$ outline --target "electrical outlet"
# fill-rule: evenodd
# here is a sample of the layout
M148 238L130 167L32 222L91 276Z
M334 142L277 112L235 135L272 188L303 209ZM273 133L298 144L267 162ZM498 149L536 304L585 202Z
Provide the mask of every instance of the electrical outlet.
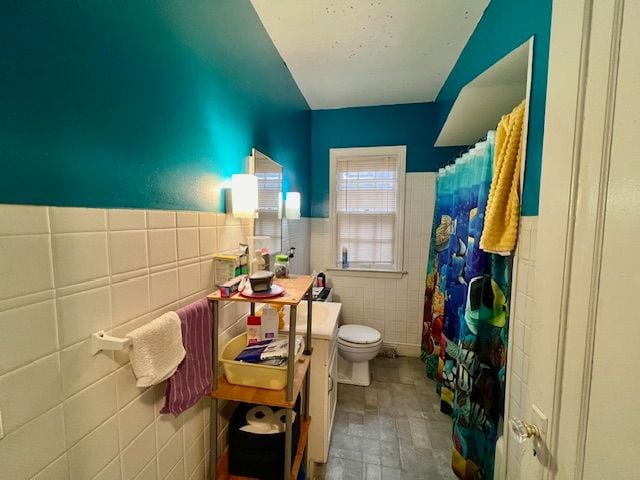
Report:
M533 437L533 454L543 465L547 465L549 461L549 453L546 441L548 429L548 418L534 403L532 406L531 423L538 428L539 436Z

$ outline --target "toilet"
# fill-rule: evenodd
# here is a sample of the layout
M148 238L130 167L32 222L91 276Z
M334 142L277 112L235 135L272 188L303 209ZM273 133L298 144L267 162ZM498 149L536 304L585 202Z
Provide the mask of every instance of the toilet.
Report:
M382 337L379 331L373 328L362 325L349 324L339 327L337 340L338 344L338 382L346 384L364 386L370 386L371 380L369 365L369 361L376 357L380 350L382 345Z

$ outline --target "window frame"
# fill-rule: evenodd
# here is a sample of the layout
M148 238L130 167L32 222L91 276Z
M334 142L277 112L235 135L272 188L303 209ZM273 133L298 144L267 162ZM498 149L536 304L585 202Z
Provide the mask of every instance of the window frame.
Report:
M331 227L330 251L331 259L329 270L359 272L368 272L401 273L403 268L404 236L405 182L406 178L406 145L396 146L363 147L343 148L329 148L330 166L330 172L329 187L330 191L329 216ZM396 222L394 236L394 264L387 268L376 267L368 268L360 266L344 269L337 263L337 214L336 209L337 195L336 174L338 160L345 157L353 158L372 156L395 156L397 160L396 169L397 175Z

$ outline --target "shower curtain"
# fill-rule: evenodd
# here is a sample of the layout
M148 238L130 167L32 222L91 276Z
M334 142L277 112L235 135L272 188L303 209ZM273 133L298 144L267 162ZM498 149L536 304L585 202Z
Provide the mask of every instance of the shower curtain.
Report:
M496 435L503 410L511 268L511 257L487 253L479 248L492 175L493 152L495 145L495 132L489 132L486 141L481 142L450 165L439 171L436 184L437 192L425 292L422 356L428 376L435 379L441 399L441 411L452 416L453 423L453 442L452 467L457 476L465 479L492 478Z

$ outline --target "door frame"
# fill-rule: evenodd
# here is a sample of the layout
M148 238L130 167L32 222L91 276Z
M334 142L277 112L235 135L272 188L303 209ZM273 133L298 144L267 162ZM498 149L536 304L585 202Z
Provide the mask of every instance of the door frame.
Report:
M624 0L565 0L554 3L552 21L538 226L535 289L535 308L536 328L533 333L533 346L529 383L529 413L534 404L550 419L543 448L534 455L532 445L522 459L520 478L566 479L582 477L584 460L597 315L597 308L612 132Z

